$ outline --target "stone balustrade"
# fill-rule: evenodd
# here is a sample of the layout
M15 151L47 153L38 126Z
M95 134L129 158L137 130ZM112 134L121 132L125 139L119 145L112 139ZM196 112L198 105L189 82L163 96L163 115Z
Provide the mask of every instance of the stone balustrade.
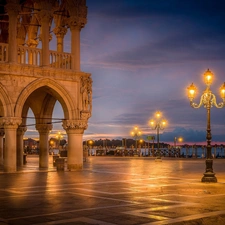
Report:
M33 48L22 46L18 46L18 63L21 64L31 65L36 66L41 66L42 64L42 60L41 62L42 56L42 50L37 48ZM72 57L70 53L66 53L54 51L49 50L49 54L50 60L49 59L50 63L49 67L54 67L52 68L71 70L71 67ZM8 62L8 44L2 43L0 43L0 62Z
M8 44L2 43L0 43L0 62L4 62L8 61Z

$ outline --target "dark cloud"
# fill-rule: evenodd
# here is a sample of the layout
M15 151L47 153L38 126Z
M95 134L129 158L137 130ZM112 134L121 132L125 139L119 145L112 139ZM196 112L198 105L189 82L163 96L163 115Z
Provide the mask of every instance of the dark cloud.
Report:
M225 60L225 45L224 41L225 37L225 1L196 1L192 0L178 1L180 0L160 1L156 1L108 1L104 2L96 1L86 1L90 8L90 25L95 23L95 19L100 24L95 31L103 34L102 38L95 40L95 47L99 46L99 54L92 58L93 63L104 65L119 66L141 67L152 66L159 66L165 64L174 64L201 61L220 60ZM116 46L116 43L124 42L125 39L128 42L133 40L139 32L149 38L149 42L133 44L133 47L125 48L121 48L116 51L108 51L108 46ZM117 37L120 32L121 36L119 40ZM95 12L95 16L91 15ZM152 37L156 37L153 41ZM104 50L104 54L100 53Z
M177 128L172 131L173 132L168 132L164 131L160 136L161 141L170 142L174 140L174 137L182 137L183 139L183 145L184 143L193 142L202 142L206 141L206 131L190 129L186 129L182 127L177 127ZM216 135L212 135L212 141L225 141L225 135L224 135L214 134Z
M93 1L91 0L87 0L87 3L90 9L94 9L89 11L91 16L93 12L99 15L99 16L115 18L121 17L126 18L130 18L132 19L138 17L142 17L146 18L146 16L157 16L157 18L162 17L174 16L178 15L182 16L201 17L206 20L210 20L212 16L224 16L224 12L225 4L223 0L211 1L213 0L202 0L198 1L194 0L182 0L184 1L176 0L171 0L167 1L161 0L141 0L137 1L127 0L109 0L105 1L97 0Z

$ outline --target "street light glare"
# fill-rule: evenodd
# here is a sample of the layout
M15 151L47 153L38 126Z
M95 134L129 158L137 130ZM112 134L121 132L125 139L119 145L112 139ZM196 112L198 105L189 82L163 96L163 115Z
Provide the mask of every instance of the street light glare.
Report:
M159 111L156 112L156 117L159 118L161 117L161 112Z
M225 99L225 81L221 87L220 86L220 91L221 97L224 101Z
M151 123L149 124L153 126L154 125L154 121L152 119L149 123Z
M197 90L196 86L192 83L187 89L188 89L188 98L191 100L195 97Z
M204 78L206 85L211 85L212 83L213 78L214 76L212 72L208 69L204 74Z
M162 122L163 127L164 126L168 123L164 120Z

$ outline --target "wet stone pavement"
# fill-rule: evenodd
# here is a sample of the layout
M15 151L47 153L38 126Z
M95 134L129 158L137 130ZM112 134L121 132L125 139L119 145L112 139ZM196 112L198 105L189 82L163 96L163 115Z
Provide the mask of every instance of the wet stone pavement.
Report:
M150 225L173 224L177 225L190 224L194 224L221 225L225 224L225 159L215 159L213 168L218 180L218 183L201 183L201 179L205 170L205 159L193 159L163 158L161 162L156 162L154 158L140 157L113 157L95 156L89 157L87 162L84 162L84 170L77 172L63 171L57 171L52 162L52 156L49 156L49 170L39 170L38 165L38 157L33 155L27 157L27 164L16 173L4 173L0 167L0 225L6 224L19 225L48 225L52 224L81 225Z

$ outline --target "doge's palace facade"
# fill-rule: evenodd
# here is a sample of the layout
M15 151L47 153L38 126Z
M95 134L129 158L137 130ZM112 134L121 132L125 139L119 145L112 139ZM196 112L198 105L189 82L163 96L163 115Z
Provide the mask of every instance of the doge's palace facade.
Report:
M92 83L91 74L80 71L80 32L87 22L87 9L85 0L3 0L0 6L0 121L0 162L4 167L4 171L9 172L17 171L17 167L23 165L23 136L26 131L26 126L28 110L31 109L34 115L35 119L36 128L39 134L40 147L39 156L39 168L48 168L48 160L49 150L48 141L49 133L52 128L52 117L54 106L57 100L60 102L64 113L64 118L62 121L62 125L66 132L68 137L68 151L67 166L69 170L75 170L82 169L83 165L83 150L82 141L84 130L87 128L92 109ZM70 53L64 52L64 38L69 28L71 36L71 49ZM56 47L54 51L49 49L49 44L53 34L56 38ZM3 149L3 137L5 137L5 145Z

